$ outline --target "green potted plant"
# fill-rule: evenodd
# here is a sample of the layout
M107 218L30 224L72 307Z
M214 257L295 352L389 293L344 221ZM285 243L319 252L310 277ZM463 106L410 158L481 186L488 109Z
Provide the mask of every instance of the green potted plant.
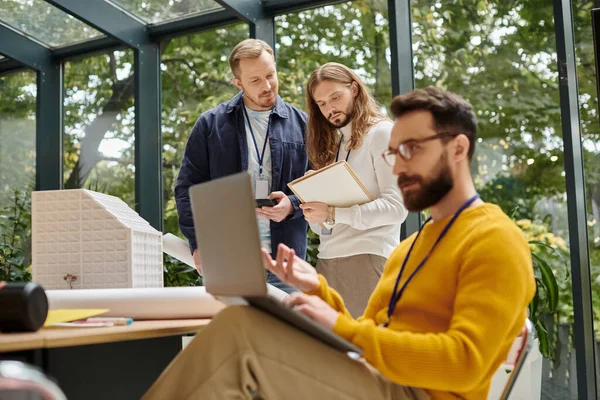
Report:
M529 307L529 318L535 327L541 354L548 359L554 359L553 344L543 318L544 315L554 314L558 311L560 292L557 276L560 269L563 273L565 282L569 279L569 268L566 260L567 248L566 244L562 238L550 232L545 224L535 223L527 219L515 221L525 234L531 249L536 286L536 293Z

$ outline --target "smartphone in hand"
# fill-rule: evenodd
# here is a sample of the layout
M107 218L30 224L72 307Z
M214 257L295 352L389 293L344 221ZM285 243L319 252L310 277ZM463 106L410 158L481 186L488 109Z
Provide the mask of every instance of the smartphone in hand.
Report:
M276 200L275 199L271 199L265 198L267 199L255 199L256 205L257 208L268 207L273 207L277 205L278 204Z

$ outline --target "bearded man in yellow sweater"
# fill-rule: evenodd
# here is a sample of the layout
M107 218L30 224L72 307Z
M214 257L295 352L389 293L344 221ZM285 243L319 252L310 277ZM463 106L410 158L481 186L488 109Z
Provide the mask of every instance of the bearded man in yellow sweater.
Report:
M395 119L388 150L382 155L394 169L406 208L413 212L430 208L431 216L418 233L401 242L388 261L363 316L355 321L345 307L343 300L311 266L295 256L293 250L280 244L275 261L264 251L265 266L283 282L302 290L285 299L290 305L364 350L364 359L353 359L302 333L271 316L250 307L229 307L219 314L174 361L147 393L146 399L452 399L486 399L493 374L505 359L512 343L524 325L527 307L535 291L530 249L520 230L496 205L485 203L477 197L470 171L476 140L476 117L470 104L456 95L433 87L396 97L390 106Z

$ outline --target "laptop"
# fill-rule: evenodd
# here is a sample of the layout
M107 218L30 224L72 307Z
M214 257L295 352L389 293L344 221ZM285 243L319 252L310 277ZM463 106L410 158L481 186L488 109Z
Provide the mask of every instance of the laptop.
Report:
M190 187L189 192L197 242L202 265L204 282L207 292L229 304L241 304L233 299L243 299L242 304L246 303L274 316L338 350L349 353L354 357L362 355L362 349L347 341L303 314L286 305L268 294L265 272L257 223L251 178L248 173L243 172Z

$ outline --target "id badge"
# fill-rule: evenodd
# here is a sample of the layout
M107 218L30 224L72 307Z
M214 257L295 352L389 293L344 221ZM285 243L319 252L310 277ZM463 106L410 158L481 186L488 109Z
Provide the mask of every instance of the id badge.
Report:
M259 174L257 174L255 178L255 198L258 199L265 199L269 197L269 183L267 179L263 175Z
M333 228L328 229L322 228L321 232L321 236L322 235L328 236L332 234L332 230Z

